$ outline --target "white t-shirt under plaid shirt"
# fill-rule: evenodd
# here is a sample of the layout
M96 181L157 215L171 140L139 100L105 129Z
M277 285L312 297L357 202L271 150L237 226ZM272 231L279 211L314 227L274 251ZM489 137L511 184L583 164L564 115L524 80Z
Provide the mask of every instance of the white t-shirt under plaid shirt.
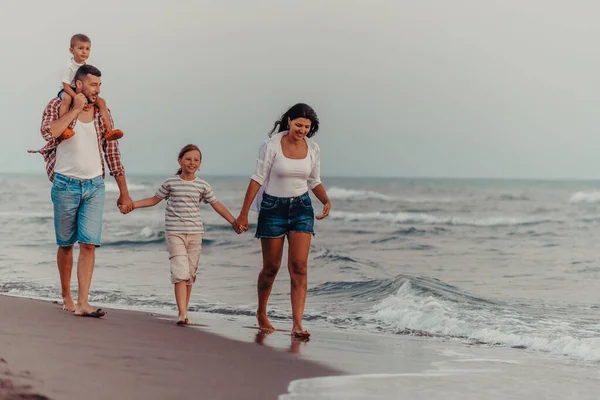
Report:
M161 187L156 192L155 196L161 199L167 199L167 204L165 214L165 229L167 233L175 233L196 234L204 232L202 219L200 213L200 201L209 204L215 204L217 200L212 189L208 183L196 177L193 181L188 181L181 179L178 175L165 180Z

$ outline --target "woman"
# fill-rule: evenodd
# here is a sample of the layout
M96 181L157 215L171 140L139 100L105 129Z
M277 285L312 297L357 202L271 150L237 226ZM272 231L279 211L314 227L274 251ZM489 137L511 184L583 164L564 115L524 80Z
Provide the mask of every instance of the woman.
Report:
M261 239L263 266L258 278L258 301L257 318L260 329L265 332L275 331L267 316L267 304L275 278L280 268L285 238L288 238L288 266L291 282L291 297L293 322L292 335L297 338L306 339L311 335L302 328L302 324L307 288L307 264L311 238L314 234L314 213L308 192L310 188L323 205L322 215L315 217L319 220L325 218L330 213L331 203L320 180L320 157L318 145L310 139L318 132L319 120L314 110L308 105L300 103L290 108L274 125L269 138L260 148L255 174L251 178L237 223L243 231L248 229L248 214L251 207L259 212L256 237Z

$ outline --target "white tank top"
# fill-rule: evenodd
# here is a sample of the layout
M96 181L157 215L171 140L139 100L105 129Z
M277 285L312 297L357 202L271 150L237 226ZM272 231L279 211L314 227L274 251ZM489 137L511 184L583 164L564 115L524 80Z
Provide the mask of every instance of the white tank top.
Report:
M284 156L281 146L279 144L271 169L269 177L268 185L265 189L265 193L277 197L296 197L308 192L308 181L312 168L312 163L308 150L305 159L291 159Z
M99 151L97 134L94 121L85 124L77 119L74 129L75 135L68 139L62 141L58 146L56 150L56 162L54 172L70 177L80 179L91 179L102 175L102 164Z

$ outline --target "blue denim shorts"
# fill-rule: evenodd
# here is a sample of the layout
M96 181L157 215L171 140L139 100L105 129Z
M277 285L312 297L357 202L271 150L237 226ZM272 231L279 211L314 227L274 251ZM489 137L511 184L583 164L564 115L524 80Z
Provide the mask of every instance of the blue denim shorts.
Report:
M285 236L290 232L300 232L314 234L314 212L308 192L298 197L285 198L272 196L264 193L260 207L255 238L277 238Z
M76 242L100 246L105 195L105 187L103 178L99 176L92 179L84 180L68 177L56 173L51 191L51 196L54 207L54 223L57 246L70 246Z

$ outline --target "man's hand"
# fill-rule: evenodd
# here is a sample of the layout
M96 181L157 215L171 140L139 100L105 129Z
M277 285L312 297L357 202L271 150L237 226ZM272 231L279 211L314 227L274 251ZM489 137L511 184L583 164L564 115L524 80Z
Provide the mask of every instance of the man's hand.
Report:
M117 202L117 206L123 214L126 214L130 212L134 209L134 205L133 201L127 192L126 194L121 194L118 199Z
M75 96L73 103L73 108L78 111L80 112L84 110L88 103L88 101L85 95L81 93L80 93Z

